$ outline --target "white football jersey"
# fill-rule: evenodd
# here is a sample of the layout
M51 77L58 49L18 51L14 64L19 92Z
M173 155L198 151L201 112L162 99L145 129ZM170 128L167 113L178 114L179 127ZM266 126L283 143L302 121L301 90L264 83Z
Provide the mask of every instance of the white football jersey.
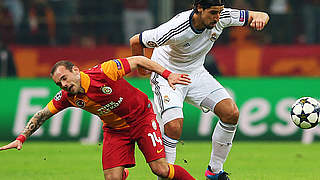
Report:
M231 26L242 26L246 24L248 20L248 11L228 8L224 8L220 16L220 19L214 28L201 31L196 30L191 23L194 12L193 10L185 11L180 13L167 22L154 29L144 31L140 35L140 43L145 47L154 49L151 59L157 62L168 69L175 72L190 72L202 67L204 63L206 54L210 51L214 43L218 39L224 28Z

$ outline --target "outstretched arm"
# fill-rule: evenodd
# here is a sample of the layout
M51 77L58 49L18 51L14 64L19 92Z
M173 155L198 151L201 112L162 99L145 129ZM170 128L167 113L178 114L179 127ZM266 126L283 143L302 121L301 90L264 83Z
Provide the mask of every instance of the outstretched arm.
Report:
M263 29L265 27L269 20L269 15L267 13L263 12L253 11L249 11L249 15L248 22L249 26L259 31Z
M23 131L18 137L15 141L12 142L7 145L0 147L0 151L3 150L5 150L13 148L20 150L22 147L23 142L37 130L43 123L53 115L49 110L47 106L45 108L37 112L29 121Z
M187 85L191 82L188 74L182 74L172 73L157 63L153 61L146 57L142 56L132 56L134 57L129 57L127 58L130 65L131 71L135 70L135 69L140 67L141 68L147 69L147 70L155 72L159 74L163 77L168 80L169 85L174 89L175 89L174 83L175 84L180 84Z

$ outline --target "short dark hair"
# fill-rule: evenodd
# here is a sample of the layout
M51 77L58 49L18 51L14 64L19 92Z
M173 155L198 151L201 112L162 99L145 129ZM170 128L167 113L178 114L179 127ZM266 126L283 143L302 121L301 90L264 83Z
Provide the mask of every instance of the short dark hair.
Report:
M224 5L224 0L194 0L194 2L193 7L195 12L198 13L197 9L197 5L201 5L199 6L202 7L204 9L210 8L212 6L220 6Z
M72 62L66 60L63 60L56 62L52 68L51 69L50 77L51 75L51 78L59 66L63 66L68 70L71 72L72 72L72 67L73 69L74 65Z

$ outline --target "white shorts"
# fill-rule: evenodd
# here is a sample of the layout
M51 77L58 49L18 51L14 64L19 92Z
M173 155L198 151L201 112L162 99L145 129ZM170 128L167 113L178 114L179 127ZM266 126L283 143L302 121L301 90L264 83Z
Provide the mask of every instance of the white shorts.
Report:
M188 85L184 85L176 84L176 90L173 90L169 85L166 79L156 73L152 73L150 80L151 81L152 89L154 93L154 100L157 110L160 115L168 109L173 108L183 108L183 102L185 101L201 109L200 103L211 93L215 97L214 102L214 106L219 102L224 99L231 98L231 97L223 86L214 78L208 72L208 71L202 68L197 71L193 72L188 76L191 78L192 83ZM183 113L182 115L179 117L183 117Z

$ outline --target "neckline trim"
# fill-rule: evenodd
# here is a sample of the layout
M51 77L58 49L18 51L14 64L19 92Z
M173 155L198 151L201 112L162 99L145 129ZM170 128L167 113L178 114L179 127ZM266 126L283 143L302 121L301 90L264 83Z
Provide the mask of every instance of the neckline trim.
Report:
M197 34L200 34L206 29L202 30L198 30L193 26L192 22L192 18L195 12L194 11L193 9L189 17L189 23L191 28L193 32Z

